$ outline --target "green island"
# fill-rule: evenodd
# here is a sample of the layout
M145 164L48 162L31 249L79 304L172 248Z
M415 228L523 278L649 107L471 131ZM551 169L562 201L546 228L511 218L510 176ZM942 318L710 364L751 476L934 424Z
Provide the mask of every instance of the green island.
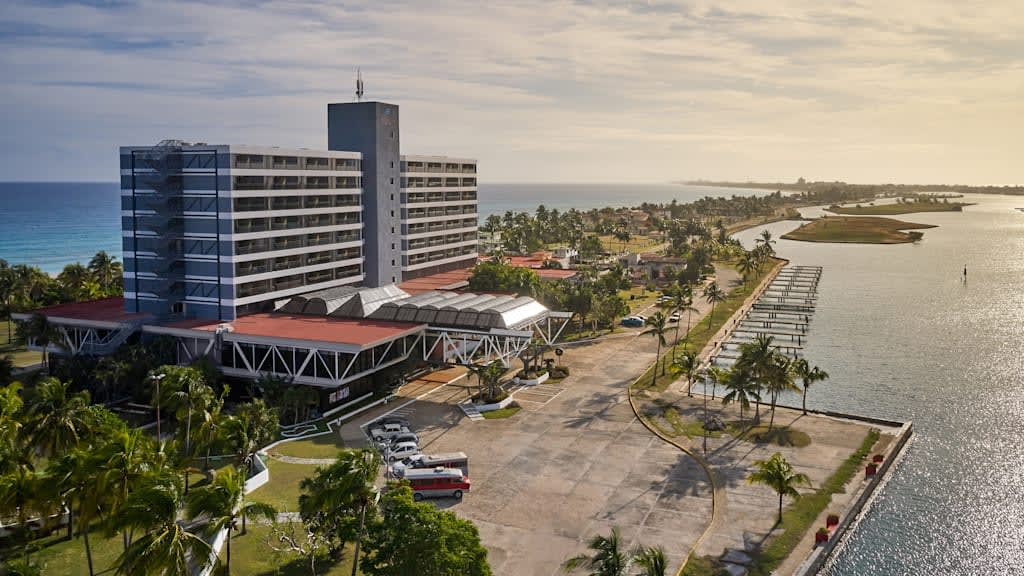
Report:
M919 199L915 201L899 201L895 203L848 206L831 205L826 210L835 214L852 215L882 216L924 212L961 212L963 208L971 203L951 202L946 201L940 202Z
M813 242L878 244L893 244L914 242L921 239L923 234L914 230L934 228L934 225L906 222L890 218L872 217L843 217L826 217L813 220L782 236L782 239Z

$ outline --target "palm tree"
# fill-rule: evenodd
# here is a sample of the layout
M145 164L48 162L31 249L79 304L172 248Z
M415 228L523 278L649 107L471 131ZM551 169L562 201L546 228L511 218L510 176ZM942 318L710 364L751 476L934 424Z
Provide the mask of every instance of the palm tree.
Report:
M714 399L716 394L718 383L724 383L728 377L728 370L711 364L707 369L706 374L706 380L710 380L712 384L712 399ZM706 393L706 381L705 383L705 395Z
M668 560L661 546L647 547L638 546L632 553L635 562L641 571L636 576L667 576L668 572Z
M692 396L692 385L693 381L696 376L700 366L700 361L696 353L689 350L685 350L682 354L672 365L672 371L675 376L686 375L688 390L688 396Z
M718 286L717 282L711 282L703 291L703 295L707 303L711 304L712 307L711 312L708 317L709 319L708 325L710 329L714 314L716 305L726 300L727 294Z
M45 497L43 487L44 478L35 468L29 458L23 456L14 458L15 462L7 462L4 466L8 471L0 477L0 516L16 518L19 530L23 531L27 529L26 523L30 517L47 512L50 499ZM26 547L26 557L28 553L28 547Z
M798 499L801 495L797 490L798 486L811 486L808 476L802 473L795 473L793 467L780 453L776 452L767 460L754 461L754 465L757 469L747 477L747 483L752 484L761 484L772 488L779 495L778 514L778 522L782 521L782 512L783 496L789 496L794 499Z
M482 399L484 388L484 374L487 368L487 364L479 364L474 363L466 365L468 373L468 377L476 376L478 383L478 387L479 393Z
M625 544L617 527L613 527L609 536L595 535L588 543L588 548L594 552L590 555L581 554L566 561L563 566L566 572L570 572L578 568L588 569L588 576L625 576L632 563L631 555L623 549Z
M667 329L667 317L660 311L653 313L653 315L645 321L649 327L640 334L645 335L651 335L655 337L657 341L657 351L655 365L652 374L652 388L656 383L658 365L661 358L660 352L662 347L667 344L665 337ZM662 374L664 374L664 364L662 364Z
M785 391L800 391L793 381L794 373L792 362L789 358L773 349L772 359L766 374L767 378L764 382L766 390L770 393L771 409L771 416L769 430L773 428L774 417L777 400L779 394Z
M103 492L100 488L100 478L95 472L98 452L91 452L86 449L75 449L65 454L48 468L47 473L50 479L55 483L56 491L68 510L68 538L72 538L72 532L77 522L78 533L82 536L85 549L88 569L90 576L94 574L92 551L89 536L90 526L106 503Z
M41 347L41 360L44 371L48 370L48 349L50 344L54 344L60 346L62 336L58 328L54 325L50 323L45 315L40 313L34 313L29 319L18 326L19 337L27 341L34 340L36 346Z
M204 470L210 470L209 461L212 448L221 437L226 419L223 413L224 399L229 391L228 386L224 385L220 396L213 398L198 415L200 420L197 430L198 441L202 449L205 449L204 464Z
M740 344L740 356L736 364L743 367L748 371L759 388L766 386L770 371L775 358L776 352L774 345L774 337L760 332L753 341ZM757 400L755 419L759 421L760 417L759 412L760 399Z
M4 259L0 259L0 303L3 307L3 317L7 320L8 338L9 343L13 338L11 317L12 307L12 300L16 289L17 277L13 268L9 266L8 262Z
M829 374L817 366L811 367L805 359L801 358L794 361L794 368L796 376L800 378L802 382L802 404L803 414L807 414L806 403L806 397L808 388L814 383L819 381L823 381L829 378Z
M752 251L746 251L742 256L738 264L738 270L741 274L745 285L750 274L758 268L758 256Z
M202 374L197 368L165 365L156 369L157 373L165 374L161 384L161 391L163 398L156 401L169 404L175 411L179 422L184 412L184 419L186 424L184 442L185 446L184 487L186 495L189 490L189 467L191 460L191 427L194 409L204 410L213 397L213 391L203 380Z
M138 429L122 429L114 433L109 441L99 450L100 474L100 489L110 500L110 515L115 517L128 500L130 496L152 471L156 455L153 441ZM122 530L123 547L127 551L130 541L130 531ZM112 534L118 530L113 524L107 530Z
M688 318L687 325L686 336L688 340L690 325L690 319L693 312L697 311L692 305L692 291L689 286L680 286L677 281L675 289L672 293L672 299L671 306L674 312L678 314L686 313ZM676 321L675 345L677 346L679 341L679 333L680 323ZM673 355L675 350L673 347Z
M190 576L196 567L202 569L217 561L211 552L211 547L202 537L189 531L185 524L178 520L179 505L182 501L183 489L176 473L163 473L147 478L144 483L131 493L116 515L115 524L119 529L144 532L116 560L114 566L116 574L132 575L139 574L160 574L166 576Z
M89 271L104 293L108 293L115 284L121 280L122 270L122 265L118 263L116 258L111 256L104 251L100 251L93 256L88 265Z
M494 401L498 400L501 394L500 384L501 378L506 373L506 368L498 359L485 365L479 375L481 379L481 401Z
M43 455L52 456L61 454L77 445L88 431L89 424L88 411L90 400L88 392L69 393L69 384L51 377L42 380L36 385L27 408L27 431L33 443Z
M380 459L376 451L364 449L344 449L339 452L337 460L327 467L318 468L314 476L303 479L300 485L302 492L299 499L299 512L306 525L312 524L337 539L339 551L349 540L359 537L361 530L354 530L356 516L362 516L375 491L373 484L379 471Z
M740 420L743 421L743 416L745 409L749 408L751 399L760 400L760 395L759 388L752 378L747 370L739 366L734 366L726 375L725 379L722 382L728 393L722 397L722 401L723 405L727 405L733 402L738 402L740 406Z
M756 240L755 243L759 245L764 245L769 246L776 242L772 239L772 235L770 231L766 229L764 229Z
M198 518L207 535L211 537L222 530L226 530L226 545L225 574L230 574L231 552L231 533L235 528L238 517L261 517L271 521L275 520L277 512L272 506L264 503L245 500L245 476L241 474L233 467L228 467L218 473L211 484L195 489L186 497L188 516L194 520ZM245 534L244 519L242 533Z
M242 405L234 416L228 418L224 425L225 438L237 457L239 464L245 465L248 471L252 472L254 460L260 448L277 437L279 425L275 409L269 408L260 398L249 403Z

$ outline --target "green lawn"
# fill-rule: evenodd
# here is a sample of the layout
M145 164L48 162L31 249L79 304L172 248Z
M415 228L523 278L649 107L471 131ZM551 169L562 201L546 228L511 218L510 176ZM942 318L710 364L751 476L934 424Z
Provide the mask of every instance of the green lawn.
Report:
M335 458L340 450L344 448L344 443L339 433L335 432L330 433L310 438L282 443L272 448L269 452L281 455L302 458Z
M15 327L15 323L4 320L0 322L0 356L11 355L16 367L22 367L34 365L41 361L41 353L38 352L28 351L24 345L18 342L12 342L8 337L8 327L16 341Z
M250 499L272 505L280 512L298 512L298 499L301 491L299 485L302 480L313 475L317 469L317 465L297 464L291 464L269 459L268 463L270 479L268 483L249 494Z
M268 525L256 525L250 524L246 535L235 534L232 539L232 557L231 574L238 576L297 576L310 574L308 559L291 552L275 552L267 543L272 528ZM321 576L350 576L352 567L352 546L347 546L342 561L333 564L326 558L317 560L316 573ZM300 526L295 532L300 539L304 533ZM221 560L224 561L224 553L222 549Z
M776 426L770 430L766 421L770 418L770 414L766 414L763 406L761 424L754 426L749 420L742 423L737 421L729 422L727 428L729 434L740 440L761 444L775 444L781 446L788 446L801 448L810 445L812 441L808 434L798 429L782 426Z
M651 238L646 236L633 236L625 244L625 251L631 253L636 253L645 251L663 242L663 240ZM623 242L610 235L599 236L599 239L602 243L606 252L614 253L618 253L623 250Z
M513 404L505 408L497 410L482 412L481 415L486 419L501 419L510 417L517 413L521 410L521 407L513 403Z
M88 570L83 540L79 536L69 541L64 539L67 530L59 530L50 536L33 542L39 549L31 555L43 569L42 574L59 574L73 576L88 576ZM90 538L94 567L97 574L108 573L117 558L123 551L122 537L118 535L106 539L100 532L90 532ZM3 555L15 555L14 551L4 550Z

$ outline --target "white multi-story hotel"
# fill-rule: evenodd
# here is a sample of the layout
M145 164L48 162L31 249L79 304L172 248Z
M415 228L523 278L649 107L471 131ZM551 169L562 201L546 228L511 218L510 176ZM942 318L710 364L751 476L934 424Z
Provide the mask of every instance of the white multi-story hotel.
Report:
M439 272L473 266L477 257L477 168L475 160L432 156L399 156L398 106L376 102L328 105L328 151L166 141L157 146L121 148L121 165L126 311L168 317L232 320L243 314L273 310L276 303L295 295L344 285L383 286Z

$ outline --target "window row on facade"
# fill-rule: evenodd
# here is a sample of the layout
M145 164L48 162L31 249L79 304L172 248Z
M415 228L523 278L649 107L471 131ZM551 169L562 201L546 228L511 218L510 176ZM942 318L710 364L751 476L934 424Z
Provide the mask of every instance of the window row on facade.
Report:
M476 178L430 177L401 177L401 188L422 188L445 187L476 187Z
M477 240L477 232L466 232L461 234L452 234L430 238L415 239L407 241L407 249L410 250L456 243Z
M453 258L460 256L471 255L476 253L478 247L474 246L467 246L452 248L430 252L422 254L403 256L403 264L409 266L426 263Z
M361 177L353 176L233 176L233 190L286 190L309 189L359 189L362 185Z
M459 192L412 192L403 194L403 203L447 202L460 201L477 201L477 191L467 191Z
M446 163L436 162L410 161L401 161L401 172L420 172L443 173L467 173L476 174L476 163L456 163L450 162Z
M328 232L287 236L280 236L273 238L265 238L237 241L235 243L235 254L243 255L274 251L302 248L359 241L362 237L361 230L343 230L345 231Z
M307 266L317 265L343 261L361 257L362 253L360 246L343 249L331 250L256 260L236 263L235 268L235 276L243 276L272 272Z
M253 218L234 220L234 233L238 234L245 233L299 229L343 225L359 224L361 220L361 212L350 212L349 213L284 216L265 218Z
M278 210L307 209L360 206L362 197L358 194L338 194L332 195L283 196L277 197L242 197L233 199L233 208L235 212Z
M454 206L427 208L415 208L403 209L406 219L413 220L411 219L444 217L462 215L476 214L477 210L477 206L475 205Z
M407 225L405 233L410 235L464 228L477 228L477 220L474 218L465 218L463 219L438 222L422 223L411 223Z
M318 157L312 156L308 157L277 155L232 154L232 167L242 169L285 169L320 170L361 171L361 163L360 159Z
M237 288L237 298L243 298L306 286L341 279L357 277L361 275L361 265L350 265L341 267L300 274L296 274L258 281L239 284Z

